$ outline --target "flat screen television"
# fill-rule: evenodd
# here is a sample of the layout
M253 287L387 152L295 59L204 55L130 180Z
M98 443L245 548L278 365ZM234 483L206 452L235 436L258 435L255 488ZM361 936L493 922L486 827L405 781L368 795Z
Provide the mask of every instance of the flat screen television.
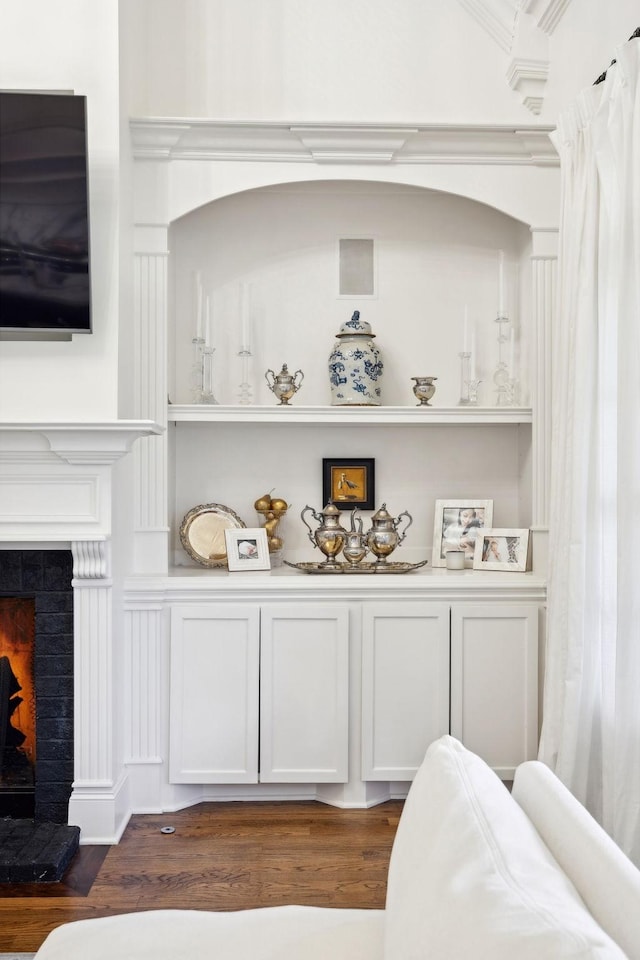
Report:
M85 97L79 95L0 91L0 331L28 331L32 333L91 333L91 318L86 113Z

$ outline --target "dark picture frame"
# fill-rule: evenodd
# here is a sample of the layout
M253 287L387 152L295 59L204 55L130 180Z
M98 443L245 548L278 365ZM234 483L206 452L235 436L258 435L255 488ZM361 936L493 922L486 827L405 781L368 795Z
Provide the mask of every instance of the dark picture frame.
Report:
M350 510L357 508L364 510L375 510L375 460L371 458L323 458L323 504L332 501L339 510Z

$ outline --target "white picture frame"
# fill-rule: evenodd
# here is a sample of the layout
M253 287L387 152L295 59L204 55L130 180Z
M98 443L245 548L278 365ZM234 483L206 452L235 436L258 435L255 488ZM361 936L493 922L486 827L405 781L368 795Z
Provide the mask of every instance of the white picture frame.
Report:
M474 563L475 543L480 530L491 527L493 519L493 499L456 498L454 499L440 499L435 501L434 534L432 556L432 567L446 567L446 551L451 550L465 550L465 567L472 567Z
M264 528L245 528L241 529L228 529L224 530L227 550L227 563L229 571L236 572L244 571L269 570L271 566L266 532Z
M530 530L526 529L510 528L488 528L482 530L476 541L473 568L477 570L487 570L517 572L526 572L528 564Z

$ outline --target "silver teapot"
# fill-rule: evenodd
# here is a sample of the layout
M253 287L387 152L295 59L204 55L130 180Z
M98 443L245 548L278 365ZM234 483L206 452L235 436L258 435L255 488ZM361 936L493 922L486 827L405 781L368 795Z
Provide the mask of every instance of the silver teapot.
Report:
M386 509L386 505L384 502L381 507L372 517L372 525L367 536L368 547L376 557L378 565L386 563L388 557L396 547L400 545L405 538L407 531L413 520L410 514L405 510L394 519ZM406 524L401 534L398 528L403 517L406 517Z
M350 529L346 534L346 540L343 549L343 555L350 565L355 566L363 560L368 551L367 534L363 532L363 522L361 517L356 517L357 511L354 509L351 514L351 520Z
M304 377L302 370L298 370L293 374L289 374L286 362L282 367L280 373L275 374L273 370L269 369L265 372L265 377L268 387L280 401L280 405L287 405L289 401L300 388ZM296 377L300 374L300 381L296 384ZM271 373L272 381L268 380Z
M319 513L308 505L303 509L300 516L308 529L308 536L314 546L319 548L326 558L325 563L326 567L338 568L338 564L335 559L343 548L347 537L347 532L340 523L340 512L333 502L329 501L323 511ZM311 513L316 521L320 524L314 532L304 516L307 512Z

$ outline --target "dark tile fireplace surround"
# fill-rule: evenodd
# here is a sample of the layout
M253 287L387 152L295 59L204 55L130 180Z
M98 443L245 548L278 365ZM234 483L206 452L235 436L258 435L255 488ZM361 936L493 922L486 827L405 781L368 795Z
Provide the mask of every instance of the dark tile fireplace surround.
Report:
M31 597L35 599L35 640L34 673L36 696L36 748L35 799L33 811L12 810L10 801L3 806L0 792L0 817L30 817L40 822L66 824L68 819L68 803L72 788L73 774L73 557L69 550L0 550L0 597Z

